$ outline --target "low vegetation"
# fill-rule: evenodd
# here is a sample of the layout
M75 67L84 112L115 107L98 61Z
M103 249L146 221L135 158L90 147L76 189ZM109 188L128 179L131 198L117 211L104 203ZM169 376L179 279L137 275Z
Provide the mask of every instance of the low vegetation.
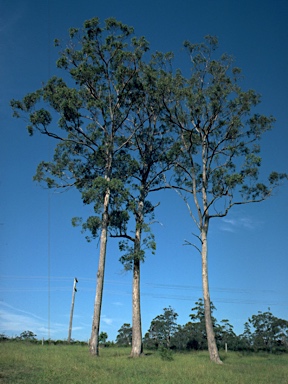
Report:
M240 352L266 352L279 354L280 353L288 352L288 321L283 319L278 318L271 313L270 308L265 312L258 311L258 313L250 317L244 325L244 332L240 335L236 335L228 319L224 319L218 322L214 315L215 307L211 301L211 316L217 347L221 350L227 349ZM143 340L145 348L151 350L160 350L164 349L184 352L185 351L204 351L208 349L207 336L205 322L205 313L203 300L200 298L195 304L190 315L191 320L187 323L183 325L178 325L177 320L178 314L170 307L163 309L163 314L158 315L152 320L149 328L145 335ZM130 324L124 323L119 330L116 340L116 346L127 346L131 345L132 339L132 328Z
M146 351L144 358L134 359L129 358L130 348L101 348L100 358L96 358L89 355L87 346L74 344L70 345L39 344L25 341L13 341L0 342L0 383L20 383L58 383L81 383L130 384L147 383L165 384L210 383L273 384L287 383L288 373L288 355L262 354L246 354L220 351L221 359L226 363L220 366L210 363L208 352L204 351L184 353L173 353L173 359L163 359L160 351Z

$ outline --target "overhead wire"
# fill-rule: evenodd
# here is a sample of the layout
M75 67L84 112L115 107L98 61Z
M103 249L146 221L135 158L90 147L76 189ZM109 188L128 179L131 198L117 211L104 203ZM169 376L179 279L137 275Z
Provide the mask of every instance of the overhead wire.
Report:
M237 294L238 297L213 297L213 303L236 304L255 304L268 305L288 306L287 297L282 291L263 289L231 288L215 287L211 290L216 293L224 294L229 293L234 295ZM153 299L159 299L185 301L197 301L202 295L202 287L193 285L181 285L158 283L143 282L141 296L145 297L149 297ZM70 284L72 277L60 276L49 276L50 284L48 287L25 287L17 288L14 283L12 288L2 288L0 291L6 291L13 292L17 291L42 292L49 290L49 295L53 292L70 292ZM131 283L126 281L114 280L107 280L108 289L105 290L105 294L127 296L131 295L130 288ZM17 280L32 281L38 280L40 283L46 280L46 276L0 276L1 279ZM79 292L94 292L94 284L89 287L89 282L94 283L94 279L89 277L77 277L82 284L79 288ZM67 283L67 286L52 286L54 282ZM123 289L112 290L108 286L121 286ZM272 294L278 296L276 300L267 294ZM265 293L265 299L258 299L257 295L263 296ZM155 292L150 292L145 289L153 288ZM239 297L238 295L249 295L249 297ZM170 293L163 292L163 290L169 291ZM255 296L251 297L252 291ZM177 291L173 294L171 290ZM180 291L180 295L176 293ZM181 292L186 293L181 295Z
M183 285L162 283L146 282L142 282L142 286L149 286L150 288L176 290L202 290L202 285ZM215 292L224 292L245 293L250 294L251 292L256 293L268 293L279 294L283 291L278 291L274 289L270 289L244 288L235 288L219 287L211 286L211 290ZM0 279L17 280L46 280L48 276L38 275L27 275L23 276L15 275L0 275ZM50 276L50 280L57 281L64 281L71 282L75 276ZM130 286L130 282L118 280L106 280L106 283L110 284L121 285L126 285ZM77 278L83 282L90 282L94 283L95 278L91 277L79 277Z

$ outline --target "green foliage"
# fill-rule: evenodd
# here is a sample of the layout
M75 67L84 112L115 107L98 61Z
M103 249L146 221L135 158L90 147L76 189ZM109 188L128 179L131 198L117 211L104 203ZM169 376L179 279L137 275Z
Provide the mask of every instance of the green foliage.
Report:
M126 347L131 345L132 339L132 328L130 324L126 323L124 323L118 331L118 334L116 338L116 344L117 346Z
M0 336L0 342L9 340L9 336L8 338L4 333L1 333Z
M253 352L258 352L262 351L275 353L288 352L288 321L275 317L269 310L263 313L259 312L251 317L244 325L244 334L237 336L234 331L228 319L223 319L218 323L212 312L216 309L211 301L212 321L218 348L225 350L226 343L229 351ZM150 327L144 338L144 344L146 348L163 350L169 349L177 351L204 350L208 350L205 322L204 307L203 300L200 298L195 304L190 315L191 321L183 325L177 325L176 320L178 315L170 307L164 309L164 314L158 316L152 320Z
M166 114L165 121L174 126L181 150L175 164L170 186L176 188L188 207L190 215L197 229L196 237L200 240L200 247L187 241L187 244L193 245L200 253L202 258L202 273L205 302L205 323L200 321L194 328L198 331L191 342L199 347L203 339L202 335L206 332L211 360L220 363L213 327L213 321L209 312L209 298L207 256L207 243L210 219L226 216L234 205L260 202L271 196L273 190L287 175L273 172L266 183L258 181L261 162L259 141L262 135L271 129L275 119L254 112L254 108L260 103L260 96L253 90L244 91L240 86L240 70L233 67L233 59L226 54L217 58L215 53L219 43L215 37L207 36L203 44L193 44L187 41L184 44L191 61L191 72L189 78L184 77L181 72L165 77L166 85L163 95L168 101L165 105ZM193 206L190 206L189 197L192 202Z
M203 299L199 298L195 305L192 309L193 313L189 315L191 319L191 322L189 322L183 326L179 326L177 333L174 335L173 342L175 346L178 346L178 348L184 350L188 349L203 350L207 349L207 337L205 321L205 315ZM212 321L215 332L216 330L216 320L213 316L213 312L216 308L211 301L211 306Z
M150 229L150 226L144 223L140 224L139 222L138 228L141 228L141 242L137 248L135 245L135 237L131 237L124 239L119 242L119 250L123 253L119 260L123 265L126 271L132 270L135 261L143 262L145 259L145 252L149 251L153 254L155 254L156 248L156 244L154 236ZM124 238L129 236L122 235Z
M144 342L147 347L159 349L157 348L161 347L167 350L170 348L171 339L176 331L177 329L177 323L176 323L178 315L170 306L163 309L164 313L155 317L152 321L149 329L144 338ZM165 350L163 353L166 354Z
M19 339L22 340L28 341L32 341L36 340L36 336L38 336L31 331L27 330L28 331L24 331L20 334Z
M31 135L35 130L58 141L52 162L40 162L34 180L46 183L49 188L65 188L76 187L81 193L84 204L94 204L95 218L90 218L82 224L82 229L91 231L92 238L98 235L105 192L109 191L111 211L122 210L121 205L127 197L126 183L129 176L130 156L127 152L126 144L131 133L127 131L128 119L142 90L137 85L139 81L139 70L143 54L148 50L148 45L144 38L137 39L132 36L133 29L112 18L106 20L102 28L98 18L85 21L83 30L70 28L70 43L66 44L56 65L65 71L68 81L54 76L40 89L25 96L22 101L12 100L11 104L15 117L28 116L28 130ZM111 212L111 221L115 229L115 221ZM62 46L61 42L57 40L55 45ZM127 215L122 219L127 221ZM78 222L74 219L74 226Z
M222 319L219 325L218 323L215 330L216 336L217 344L220 348L225 349L225 345L226 343L228 347L229 345L229 350L239 350L240 348L239 349L240 338L236 336L236 335L233 330L233 325L230 324L228 319Z
M178 127L182 150L175 169L175 180L181 190L193 195L197 212L193 218L197 222L198 228L202 228L204 221L214 217L220 217L225 216L233 205L262 201L269 197L273 189L288 175L272 172L266 184L258 181L261 162L259 140L264 133L272 128L275 118L253 113L253 109L260 103L260 96L253 90L243 91L240 86L239 68L234 68L231 56L223 55L218 58L214 58L219 43L215 37L207 36L204 43L200 44L184 43L191 61L191 74L189 79L184 78L180 72L169 79L170 102L166 107L168 121Z
M106 342L108 338L108 334L105 332L101 332L99 335L99 344L105 346L106 346Z
M139 261L143 263L145 256L145 251L141 249L137 251L136 251L134 246L130 246L128 241L126 240L124 241L120 241L119 244L119 248L120 252L124 252L124 253L119 259L119 260L123 265L125 270L130 272L133 268L134 263Z
M68 74L69 81L54 76L39 90L25 96L22 101L14 100L11 103L15 116L28 115L29 122L28 129L31 134L36 130L59 141L55 149L53 161L40 163L34 179L39 182L44 182L50 188L66 188L75 187L81 192L83 203L94 205L94 215L85 220L73 219L72 225L82 225L82 230L90 232L91 236L87 236L87 240L97 237L101 228L103 199L108 190L110 195L109 208L109 221L110 235L135 241L126 233L130 215L134 215L137 228L146 233L140 245L133 243L121 259L128 268L134 260L144 260L145 249L155 250L155 242L149 225L144 223L147 215L151 219L154 208L147 199L148 193L163 182L162 176L164 171L170 168L175 155L174 140L171 136L169 125L161 123L163 112L163 99L158 89L163 87L163 65L170 60L169 55L163 55L160 66L159 59L146 64L141 58L148 49L148 44L145 39L132 37L133 29L112 18L106 19L103 27L97 17L85 22L83 29L71 28L69 32L70 38L69 44L65 44L56 65ZM56 40L55 45L61 47L61 40ZM43 110L43 104L48 107Z
M203 300L201 298L195 303L195 307L192 308L191 321L183 325L177 325L176 320L178 316L171 307L164 309L164 314L158 316L152 320L150 327L144 338L144 344L146 348L153 349L163 348L181 351L194 350L208 350L205 321L204 306ZM229 346L229 350L238 350L240 343L240 339L235 334L232 326L227 319L222 320L218 325L216 319L213 315L213 311L217 308L211 303L212 320L218 347L224 349L226 342Z
M155 206L148 200L150 193L165 188L164 177L164 173L171 168L177 156L176 146L175 141L171 134L171 126L163 122L163 94L158 90L163 88L163 77L162 64L170 59L162 56L162 63L153 59L147 64L142 63L141 70L139 74L139 82L138 86L141 85L141 91L138 96L138 107L133 110L133 117L130 129L131 137L128 147L132 160L130 160L130 169L131 181L127 203L127 210L134 216L135 222L135 229L132 236L120 231L124 240L119 243L120 249L123 254L120 259L126 270L132 269L135 262L144 261L146 251L151 251L153 255L156 249L156 245L153 233L151 231L150 223L154 221L154 214Z
M170 349L163 347L162 347L160 351L160 355L162 360L167 361L172 361L174 360L173 355L173 351Z
M269 352L287 350L288 346L288 321L276 317L270 312L269 308L268 311L264 312L259 311L257 315L254 315L250 318L249 318L245 328L244 336L250 345L256 352L261 350Z
M88 231L87 240L98 237L101 229L107 228L110 236L120 239L119 247L122 254L120 260L127 270L144 260L147 249L155 254L156 244L150 225L154 222L155 206L148 200L150 193L167 187L166 177L172 175L171 185L176 186L187 203L187 196L192 195L196 208L190 212L201 234L208 229L210 218L226 216L234 205L262 201L270 196L274 188L287 178L287 174L272 172L265 183L260 180L261 159L259 141L262 135L272 128L275 118L254 113L254 109L260 102L260 96L253 90L244 91L239 85L241 72L239 68L233 66L233 59L226 54L216 58L218 39L207 35L203 44L194 44L186 40L184 45L191 62L191 73L188 79L178 70L174 73L171 68L172 53L155 53L150 61L144 61L144 56L150 47L144 37L136 38L132 28L112 18L107 19L102 27L98 18L85 21L82 29L74 28L69 29L70 42L64 44L58 39L54 44L62 49L57 65L65 74L63 78L54 76L40 89L28 94L21 100L11 100L14 117L26 116L28 133L32 135L35 131L57 140L53 161L43 161L39 164L34 180L42 182L50 188L67 189L73 187L79 191L84 204L93 205L94 211L88 218L72 218L73 226L81 225L83 231ZM180 338L174 342L183 348L185 335L190 334L187 344L196 349L204 349L206 336L203 303L199 300L191 316L192 322L182 327L176 325L177 314L169 307L164 309L164 314L153 319L147 338L148 343L168 347L177 332ZM219 344L236 339L232 327L225 319L220 326L212 319ZM265 344L258 331L257 337L251 334L244 340L255 346ZM119 330L119 343L127 343L130 325L126 324L124 328ZM251 324L257 328L263 319L259 317L251 319ZM133 222L134 232L127 231ZM265 345L272 345L271 336Z

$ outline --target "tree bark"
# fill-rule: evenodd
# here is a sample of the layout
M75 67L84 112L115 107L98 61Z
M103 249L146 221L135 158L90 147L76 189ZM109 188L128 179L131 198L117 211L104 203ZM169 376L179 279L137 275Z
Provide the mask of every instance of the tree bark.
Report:
M110 190L107 190L104 199L103 211L102 222L102 226L100 242L100 250L98 267L97 278L96 293L94 305L94 309L91 335L89 344L90 350L91 355L99 356L99 341L100 321L102 301L104 281L104 276L106 255L107 241L108 217L108 210L110 194Z
M143 352L142 333L141 318L140 295L140 260L135 260L134 263L133 272L132 305L132 345L130 357L139 357Z
M133 263L133 276L132 299L132 347L130 357L139 357L143 352L142 333L141 316L140 293L140 264L139 253L141 249L141 241L143 218L143 202L139 202L138 209L136 224L136 229L134 247L134 251L136 256Z
M203 227L201 236L202 240L202 275L203 293L204 299L205 321L207 338L210 360L218 364L222 364L219 354L216 342L211 315L211 306L209 289L208 278L208 262L207 257L208 253L207 242L207 231Z

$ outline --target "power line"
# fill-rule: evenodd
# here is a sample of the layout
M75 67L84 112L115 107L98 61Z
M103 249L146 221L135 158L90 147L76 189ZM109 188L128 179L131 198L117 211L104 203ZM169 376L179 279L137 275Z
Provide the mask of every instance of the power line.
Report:
M211 286L211 291L216 292L230 293L245 294L257 293L262 294L286 294L285 292L281 291L265 289L250 288L238 288L216 287ZM189 291L202 290L202 285L182 285L172 284L158 283L142 282L142 289L147 286L154 289L165 289L174 290ZM47 276L27 276L5 275L0 275L0 279L17 280L47 280ZM106 284L112 285L131 286L131 282L124 281L118 280L106 280L105 283ZM69 282L74 277L68 276L50 276L50 281L65 281ZM91 282L94 284L96 278L83 277L79 277L83 283L87 282ZM95 290L94 285L91 289Z
M214 303L255 305L258 304L270 306L274 305L281 306L288 306L286 299L287 295L283 291L263 289L234 288L218 287L210 287L213 294L212 300ZM193 302L202 296L202 286L190 285L185 285L158 283L142 282L142 288L141 297L149 297L153 299L159 299L185 301ZM48 289L52 292L66 292L70 290L69 286L71 281L71 277L63 276L50 276L51 285ZM106 280L106 286L119 286L125 288L116 290L105 289L105 294L112 295L118 295L131 296L130 292L131 282L116 280ZM94 292L95 288L94 286L95 278L85 277L80 277L82 283L80 293ZM0 276L1 279L18 280L37 280L40 282L47 280L47 276L13 276ZM0 290L13 292L22 291L37 292L46 291L48 288L29 288L25 287L18 290L14 285L13 290L8 288ZM214 297L218 293L222 294L245 295L249 295L249 298L245 297L240 298L238 297ZM67 286L53 286L53 282L67 282ZM261 300L252 297L265 294L265 299ZM268 297L269 294L277 295L277 300ZM148 287L154 289L154 292L148 292L144 290ZM179 291L187 294L177 294ZM285 300L280 299L285 294ZM89 283L93 283L93 286L89 287ZM163 292L163 290L170 292L172 293ZM126 287L130 289L125 290Z

